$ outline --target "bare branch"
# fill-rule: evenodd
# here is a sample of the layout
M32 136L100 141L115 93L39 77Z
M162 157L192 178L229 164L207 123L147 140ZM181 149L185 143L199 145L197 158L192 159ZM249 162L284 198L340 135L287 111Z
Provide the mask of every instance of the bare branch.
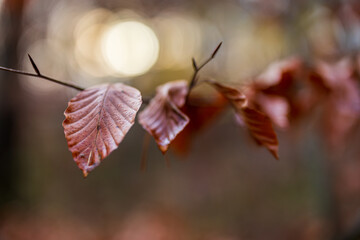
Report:
M192 58L192 62L194 70L195 71L199 70L198 69L196 62L194 58Z
M37 75L41 76L41 74L39 70L34 61L30 55L29 53L28 55L29 59L32 65L32 66L37 74Z
M32 56L28 55L31 63L36 73L36 74L19 70L8 68L0 66L0 70L3 71L9 72L22 75L33 77L44 79L61 85L75 89L79 91L81 91L85 90L84 88L76 85L60 81L61 80L54 79L47 76L41 74L32 58L30 57Z
M222 42L220 42L217 47L214 51L211 57L212 58L214 58L220 48L222 44Z
M195 85L196 85L198 78L197 73L198 75L198 72L214 58L221 47L222 43L223 42L220 42L213 52L211 56L198 67L198 66L194 58L192 58L192 63L194 70L194 71L190 84L189 83L188 93L186 97L186 102L188 102L188 100L190 92Z

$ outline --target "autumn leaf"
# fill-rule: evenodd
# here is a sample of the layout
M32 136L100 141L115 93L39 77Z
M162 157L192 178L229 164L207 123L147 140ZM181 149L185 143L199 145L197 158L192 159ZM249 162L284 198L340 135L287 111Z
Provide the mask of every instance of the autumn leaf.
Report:
M235 110L237 117L241 119L250 132L250 133L257 143L266 147L277 160L279 158L278 153L278 143L277 136L273 128L270 118L264 113L260 111L248 106L248 100L245 95L238 90L234 88L226 86L217 82L208 80L207 82L213 86L230 102L232 106Z
M105 84L92 87L81 92L70 101L64 114L66 118L63 123L64 130L69 149L72 153L74 160L82 171L85 177L96 167L100 164L103 159L116 149L134 123L135 117L142 103L140 92L135 88L119 83L114 84Z
M280 128L285 129L289 127L289 121L290 105L286 98L278 95L266 94L260 91L257 91L251 87L244 88L243 90L248 100L248 105L268 115L271 120L273 124Z
M291 87L295 81L295 77L297 73L301 68L302 62L299 58L295 57L291 57L280 61L277 61L269 65L264 72L255 78L254 87L268 94L274 94L281 95L288 91Z
M287 128L289 125L289 120L298 118L303 113L306 106L303 97L304 96L302 88L307 87L303 77L302 78L303 70L302 60L297 57L290 57L281 61L277 61L269 65L263 73L256 77L253 83L247 87L251 90L244 93L248 96L249 106L256 106L256 108L268 115L274 124L281 128Z
M324 61L317 61L315 65L315 70L322 78L322 83L325 87L329 89L333 89L338 86L341 85L343 80L351 78L354 72L354 65L351 60L352 59L346 58L344 58L334 63L328 63Z
M187 103L180 109L189 117L190 121L189 124L179 134L173 141L170 146L176 153L180 154L184 154L188 153L192 141L195 136L201 131L210 125L220 114L224 109L227 103L226 99L220 94L217 93L213 96L190 95Z
M273 96L269 95L259 94L257 98L258 98L258 102L261 106L261 110L268 115L272 122L276 125L281 128L288 128L289 124L288 115L290 111L290 107L288 102L283 98L279 96Z
M349 58L345 58L333 63L329 63L322 61L317 62L314 70L318 77L309 79L316 87L316 93L321 94L321 88L323 93L322 100L324 108L322 119L322 125L324 128L324 133L328 142L333 146L339 146L343 145L346 137L359 120L360 114L360 93L354 78L355 67L353 62Z
M184 128L189 122L189 118L179 109L185 104L185 100L188 90L188 85L186 80L179 80L177 81L173 81L157 87L156 96L151 100L149 104L139 115L139 122L146 131L153 136L163 154L168 150L169 145Z

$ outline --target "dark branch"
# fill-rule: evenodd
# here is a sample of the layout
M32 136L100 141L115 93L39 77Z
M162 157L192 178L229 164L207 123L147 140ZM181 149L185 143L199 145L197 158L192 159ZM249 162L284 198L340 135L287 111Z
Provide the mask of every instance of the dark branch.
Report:
M222 44L222 42L220 42L216 49L214 51L211 57L212 58L214 58L220 48Z
M79 86L72 84L60 81L41 74L32 58L30 57L32 56L28 55L31 63L36 73L36 74L19 70L3 67L0 66L0 70L4 71L18 74L27 76L39 78L47 80L61 85L75 89L79 91L81 91L85 90L85 89Z
M31 56L28 54L29 59L32 65L32 66L37 74L37 75L41 76L41 74L39 70Z
M195 71L199 70L198 69L196 62L194 58L192 58L192 62L194 70Z
M196 85L198 78L197 74L198 74L199 71L213 59L216 55L222 44L222 42L220 42L213 52L211 56L202 64L201 64L199 68L194 58L192 58L192 63L194 70L194 74L193 72L192 78L189 85L187 97L186 95L186 102L188 102L188 100L190 92L195 85Z

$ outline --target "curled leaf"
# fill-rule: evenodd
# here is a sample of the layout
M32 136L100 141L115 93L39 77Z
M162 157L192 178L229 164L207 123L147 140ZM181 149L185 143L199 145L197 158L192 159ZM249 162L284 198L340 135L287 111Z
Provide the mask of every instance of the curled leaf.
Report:
M306 112L311 106L311 101L309 105L308 92L308 87L304 76L306 72L301 59L297 57L291 57L275 62L269 65L263 73L256 77L253 83L249 85L246 94L249 101L249 106L255 106L255 108L267 114L273 123L279 127L284 129L289 127L290 120L296 120Z
M119 83L114 84L105 84L92 87L81 92L72 99L71 99L65 112L65 119L63 123L64 131L67 141L69 149L72 153L74 160L82 171L85 177L96 167L100 164L103 159L116 149L134 123L135 116L140 107L142 102L140 92L135 88Z
M300 69L302 65L302 61L296 57L292 57L275 62L269 65L265 71L255 79L255 86L260 89L270 94L276 94L280 93L281 94L289 89L292 85L296 74Z
M254 88L253 85L248 86L242 89L248 100L248 105L268 115L271 120L273 124L280 128L285 129L289 127L289 121L290 105L288 101L285 97L277 95L271 94L266 94L261 91Z
M149 104L139 115L139 122L146 131L153 136L163 154L168 150L168 146L189 122L189 118L179 109L185 104L185 100L188 90L188 85L186 80L178 80L161 85L157 89L156 96L151 100Z
M257 143L266 147L276 159L280 158L278 157L278 143L277 136L273 128L270 118L264 113L253 108L248 106L248 101L245 95L238 90L213 81L206 81L213 86L230 102L232 106L235 110L238 120L239 118L243 122L250 132L250 133Z

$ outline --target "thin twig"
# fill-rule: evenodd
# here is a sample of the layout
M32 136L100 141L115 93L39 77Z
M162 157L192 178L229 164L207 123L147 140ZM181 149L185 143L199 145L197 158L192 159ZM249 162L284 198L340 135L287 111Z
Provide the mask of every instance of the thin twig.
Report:
M197 75L199 71L215 57L222 44L222 42L221 41L213 52L211 56L202 64L198 67L198 66L194 58L192 58L192 64L194 69L194 73L193 74L189 85L188 92L186 98L186 102L188 102L189 96L192 89L196 84L198 79Z
M0 66L0 70L18 74L27 76L40 78L65 86L81 91L85 90L85 89L79 86L72 84L60 81L41 74L38 68L33 60L30 55L28 55L31 63L36 73L36 74L19 70L8 68Z

